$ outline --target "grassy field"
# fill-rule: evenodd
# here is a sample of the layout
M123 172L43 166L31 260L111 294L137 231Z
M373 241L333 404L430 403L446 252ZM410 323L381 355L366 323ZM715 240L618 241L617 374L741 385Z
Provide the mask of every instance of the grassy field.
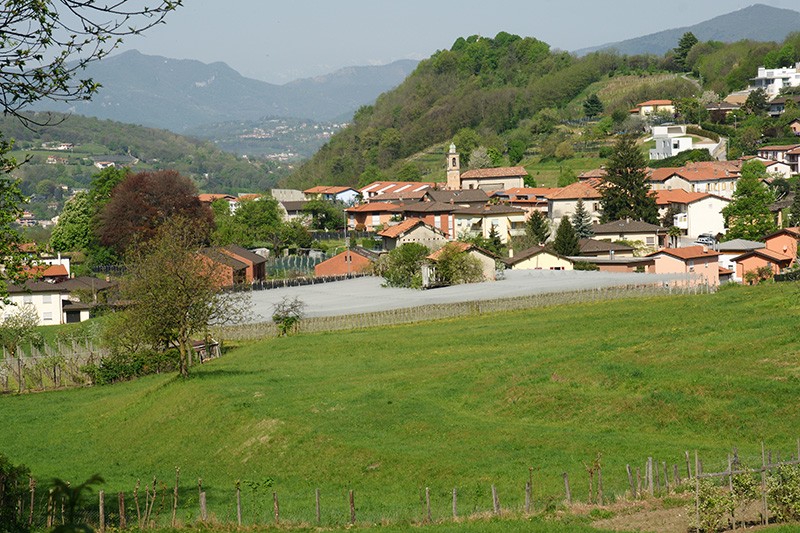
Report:
M272 490L280 493L282 517L307 524L313 520L313 489L321 488L325 523L343 524L347 517L346 491L354 489L361 522L422 520L425 489L430 486L434 519L449 517L452 487L459 487L459 508L463 514L491 510L491 485L496 484L503 507L521 509L529 467L533 467L535 508L555 510L563 498L562 472L569 472L575 500L586 500L587 482L584 466L601 453L606 497L621 498L627 486L625 463L642 466L648 456L680 465L685 450L699 450L707 471L724 468L727 453L736 445L742 458L754 465L762 441L786 457L800 435L800 334L798 330L798 287L792 283L724 290L714 295L669 297L579 305L475 317L408 326L273 339L240 348L194 371L190 380L153 376L117 386L0 398L0 452L29 466L40 479L56 476L78 482L96 471L106 478L106 491L131 490L139 477L144 485L154 475L172 485L175 466L181 466L182 518L197 516L197 477L209 493L209 510L222 521L234 520L233 489L236 480L273 483L268 489L242 489L246 520L269 520Z

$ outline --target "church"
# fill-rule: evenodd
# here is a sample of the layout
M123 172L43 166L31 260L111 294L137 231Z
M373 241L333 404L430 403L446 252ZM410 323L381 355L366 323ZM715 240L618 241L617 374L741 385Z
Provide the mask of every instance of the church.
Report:
M480 189L489 192L524 187L524 177L528 175L527 171L522 166L474 169L461 173L460 164L460 156L457 152L455 144L451 144L447 156L447 190Z

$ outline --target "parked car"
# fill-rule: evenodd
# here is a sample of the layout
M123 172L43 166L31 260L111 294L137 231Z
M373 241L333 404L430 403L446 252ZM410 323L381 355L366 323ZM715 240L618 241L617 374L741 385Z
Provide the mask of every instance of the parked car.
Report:
M710 246L714 246L716 243L716 239L714 235L707 233L699 235L695 242L699 244Z

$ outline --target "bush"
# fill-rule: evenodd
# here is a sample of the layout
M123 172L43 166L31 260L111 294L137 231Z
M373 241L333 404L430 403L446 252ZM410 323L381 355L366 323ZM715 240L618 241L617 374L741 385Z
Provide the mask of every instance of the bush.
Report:
M17 505L28 493L28 485L30 473L29 469L22 465L15 465L4 455L0 453L0 533L23 533L28 531L27 518L23 513L18 513Z
M767 485L767 489L770 505L770 510L776 517L777 521L793 521L800 520L800 466L794 465L782 465L772 472L768 479Z
M609 158L613 153L613 147L609 146L600 146L598 156L601 158Z
M375 274L384 278L386 286L395 287L422 288L422 280L421 267L430 250L423 245L416 243L406 243L380 258L373 268Z
M723 523L723 519L732 513L735 505L733 495L714 484L710 479L701 479L699 485L699 524L693 524L699 531L717 531ZM695 505L693 502L689 507L688 513L695 521Z
M599 271L599 266L594 263L586 261L575 261L573 264L573 269L583 271Z
M438 282L448 285L452 285L464 283L473 283L483 281L483 271L482 266L479 260L466 252L461 251L457 246L448 243L441 252L436 262L436 277Z
M176 371L179 367L179 354L177 349L172 349L161 352L155 351L147 351L117 354L102 358L98 364L92 363L82 366L81 371L87 375L95 385L102 385L125 381L145 375Z

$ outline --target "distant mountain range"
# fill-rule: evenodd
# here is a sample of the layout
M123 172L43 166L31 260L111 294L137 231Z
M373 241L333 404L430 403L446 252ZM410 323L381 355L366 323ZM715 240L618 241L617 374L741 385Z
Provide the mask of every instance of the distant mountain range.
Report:
M116 55L90 65L84 73L103 86L93 100L66 104L47 101L38 102L32 110L69 111L76 114L165 129L178 133L203 125L235 120L254 120L266 117L285 117L323 121L347 121L360 106L371 103L382 93L399 85L417 65L417 60L402 60L383 66L366 66L345 68L328 75L299 80L283 85L276 85L244 77L223 62L207 64L194 60L180 60L146 55L134 50Z
M770 41L781 42L789 33L800 31L800 12L767 6L759 4L713 18L695 25L667 30L628 40L582 49L574 51L578 56L601 50L615 50L621 54L631 55L640 54L651 54L662 55L671 49L676 47L682 35L687 32L691 32L701 41L715 40L725 42L733 42L747 39L757 41Z

